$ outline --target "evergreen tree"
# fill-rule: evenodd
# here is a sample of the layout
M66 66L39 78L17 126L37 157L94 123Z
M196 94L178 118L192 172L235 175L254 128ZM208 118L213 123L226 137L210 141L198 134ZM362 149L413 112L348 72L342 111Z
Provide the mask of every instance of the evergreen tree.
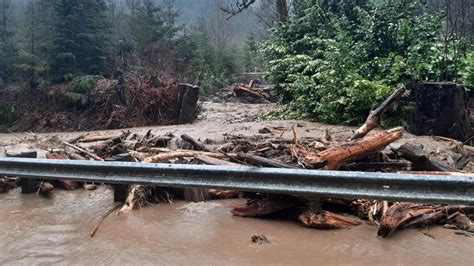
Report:
M128 1L127 3L131 11L130 27L134 40L139 51L141 52L147 47L154 42L164 37L164 27L163 29L164 22L161 16L161 8L155 4L153 0L143 0L138 3L135 1Z
M165 39L169 42L174 38L176 34L181 28L181 27L176 25L176 20L180 13L176 10L174 9L175 1L176 0L164 0L164 6L162 12L162 16L164 20L163 28L164 34Z
M14 35L12 18L11 14L12 14L13 3L12 0L0 0L0 83L5 80L12 79L13 70L11 66L14 60L16 53L16 48L14 42Z
M107 44L106 23L106 6L104 1L100 0L85 0L81 1L69 0L57 0L54 7L56 17L54 25L54 33L53 46L55 55L52 62L51 71L55 79L60 80L68 80L79 74L103 74L106 70L106 59Z
M53 4L53 0L30 0L26 3L24 20L21 25L18 63L14 66L19 70L22 77L28 80L30 88L35 88L42 79L48 81L49 60L51 51L52 24Z

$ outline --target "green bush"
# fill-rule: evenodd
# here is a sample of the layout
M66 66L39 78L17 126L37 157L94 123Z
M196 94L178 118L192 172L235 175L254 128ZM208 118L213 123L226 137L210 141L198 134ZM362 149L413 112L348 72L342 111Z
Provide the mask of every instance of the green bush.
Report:
M467 55L465 60L464 61L465 66L464 67L461 71L461 81L464 86L467 90L471 90L474 89L474 50Z
M88 75L84 76L80 76L73 79L69 86L66 92L85 94L89 94L90 92L94 87L97 81L103 79L103 77L99 75Z
M430 81L443 80L446 76L455 77L454 62L449 56L444 56L444 48L441 38L441 15L425 12L423 5L414 0L392 1L373 1L367 0L349 1L302 0L295 5L293 14L286 25L281 25L274 30L274 38L260 43L260 50L266 59L269 72L269 79L274 82L281 101L288 103L285 109L273 112L270 116L303 117L331 123L348 123L353 124L363 122L371 109L379 105L399 84L417 81ZM400 108L402 120L408 116L408 108Z
M2 106L4 107L0 107L0 125L9 126L13 124L18 117L18 109L13 106Z

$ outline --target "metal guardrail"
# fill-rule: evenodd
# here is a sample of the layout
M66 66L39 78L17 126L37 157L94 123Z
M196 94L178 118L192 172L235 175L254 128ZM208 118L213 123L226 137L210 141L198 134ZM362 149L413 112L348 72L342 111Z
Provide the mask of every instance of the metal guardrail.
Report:
M0 158L0 175L40 179L67 179L81 181L117 184L135 184L154 185L168 187L196 187L226 189L254 192L349 198L382 199L396 201L429 202L465 204L474 204L474 174L461 176L381 173L293 169L267 168L231 166L187 165L177 164L151 164L124 162L112 162L57 160L18 158Z

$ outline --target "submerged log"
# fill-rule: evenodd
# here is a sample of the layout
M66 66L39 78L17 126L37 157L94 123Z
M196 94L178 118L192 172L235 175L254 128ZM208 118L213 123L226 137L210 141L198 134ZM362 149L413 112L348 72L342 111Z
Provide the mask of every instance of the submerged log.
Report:
M210 189L208 192L209 196L213 199L225 199L238 198L240 193L239 191L233 190L214 189Z
M299 220L305 225L309 227L320 229L331 229L348 228L354 226L360 225L363 223L359 219L334 213L329 211L323 210L316 212L312 210L308 210L299 215Z
M376 153L384 149L389 144L398 139L402 136L403 128L397 128L382 132L381 132L365 138L347 142L327 149L318 153L307 152L309 151L302 152L298 145L294 145L290 147L291 153L299 160L306 164L325 163L324 169L329 170L337 170L344 164L350 163Z
M406 89L405 85L402 85L396 89L378 108L373 111L371 111L365 123L356 131L352 137L352 139L356 139L361 138L365 136L374 128L378 126L384 113L393 106L396 101L405 93Z
M41 181L38 187L38 194L42 194L44 195L49 193L54 190L54 185L53 185L50 183L45 181Z
M129 192L124 204L121 208L117 213L117 215L136 209L144 207L149 204L149 199L151 196L151 190L149 187L141 185L130 185L129 188Z
M397 151L401 157L413 163L413 169L419 171L435 171L452 172L456 172L457 169L448 165L425 151L409 143L405 143L398 148Z
M245 203L236 206L231 210L232 214L236 216L247 217L258 217L265 216L291 208L296 206L300 203L296 198L290 197L281 197L269 196L269 197L258 199L250 199Z

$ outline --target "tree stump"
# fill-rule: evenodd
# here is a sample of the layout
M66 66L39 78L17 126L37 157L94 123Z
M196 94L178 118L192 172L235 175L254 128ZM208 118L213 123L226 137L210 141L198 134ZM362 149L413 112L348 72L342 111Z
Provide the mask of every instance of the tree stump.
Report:
M197 109L197 104L199 97L199 87L189 84L184 84L182 83L178 85L178 119L177 123L180 124L192 123L195 118L196 118L198 110Z
M464 141L471 135L471 127L469 117L469 111L467 107L468 100L464 87L454 83L442 82L444 83L423 83L419 84L413 88L413 92L415 100L415 107L409 131L414 134L419 135L436 135L443 136Z

